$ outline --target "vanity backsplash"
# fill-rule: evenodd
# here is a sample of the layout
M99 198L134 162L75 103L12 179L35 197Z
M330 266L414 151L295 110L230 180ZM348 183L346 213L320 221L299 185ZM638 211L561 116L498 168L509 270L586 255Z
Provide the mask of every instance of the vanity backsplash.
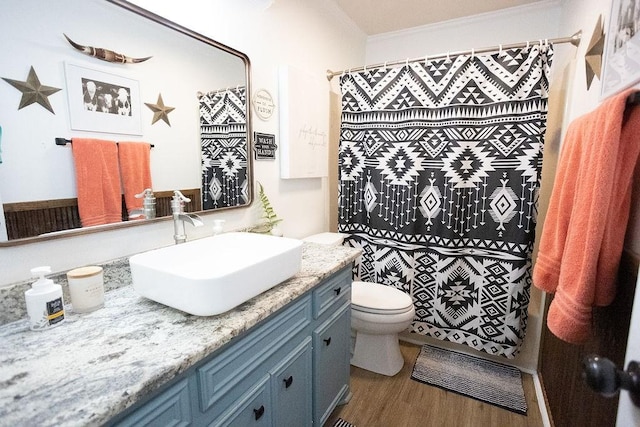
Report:
M0 326L27 317L25 297L25 291L29 289L36 278L31 279L0 288ZM105 292L131 284L131 276L128 257L119 259L100 264L96 264L103 268ZM62 286L64 303L67 305L71 302L66 272L49 275L48 276L53 282Z

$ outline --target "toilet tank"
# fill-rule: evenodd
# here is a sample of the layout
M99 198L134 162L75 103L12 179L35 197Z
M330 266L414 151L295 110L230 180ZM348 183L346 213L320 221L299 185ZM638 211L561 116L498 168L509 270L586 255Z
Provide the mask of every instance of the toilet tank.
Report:
M344 238L348 236L348 234L341 233L327 232L322 232L324 233L315 234L307 237L301 240L308 242L331 246L337 246L343 244Z

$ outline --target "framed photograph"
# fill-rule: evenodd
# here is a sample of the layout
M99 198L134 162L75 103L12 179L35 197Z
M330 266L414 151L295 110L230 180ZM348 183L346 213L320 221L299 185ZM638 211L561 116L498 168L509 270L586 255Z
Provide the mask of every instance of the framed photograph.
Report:
M135 80L65 62L65 69L71 129L76 130L135 135L142 135L139 82Z
M603 99L634 85L640 81L640 0L613 0L606 42L605 55L603 65L603 74L601 98Z

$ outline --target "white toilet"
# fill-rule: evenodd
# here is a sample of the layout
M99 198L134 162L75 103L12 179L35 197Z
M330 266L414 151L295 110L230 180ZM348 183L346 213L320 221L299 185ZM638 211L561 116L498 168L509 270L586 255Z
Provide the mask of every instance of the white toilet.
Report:
M356 281L352 283L351 312L351 327L356 333L355 347L351 359L352 365L377 373L390 376L397 374L403 368L404 360L399 347L398 334L409 327L415 315L415 310L411 297L405 293L393 287L369 282L360 282Z
M415 315L415 310L411 297L405 293L395 288L375 283L354 281L352 285L351 308L351 327L355 334L355 343L351 361L352 365L377 373L390 376L397 374L402 368L405 362L399 347L398 334L409 327ZM345 235L337 233L322 233L303 239L305 241L329 245L341 245Z

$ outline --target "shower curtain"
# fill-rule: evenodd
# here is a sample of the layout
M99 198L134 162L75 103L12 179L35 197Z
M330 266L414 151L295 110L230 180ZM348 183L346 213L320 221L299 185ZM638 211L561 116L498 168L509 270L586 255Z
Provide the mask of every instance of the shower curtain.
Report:
M355 280L372 281L396 287L411 295L416 309L412 332L467 345L490 354L513 358L518 352L525 333L531 281L531 261L547 110L548 78L553 52L551 45L538 45L495 53L409 63L399 68L379 68L341 75L342 107L339 156L339 231L350 234L347 243L364 251L354 267Z
M207 93L201 96L199 102L201 139L202 177L202 209L208 209L242 205L248 203L247 158L246 105L246 87L238 87Z

